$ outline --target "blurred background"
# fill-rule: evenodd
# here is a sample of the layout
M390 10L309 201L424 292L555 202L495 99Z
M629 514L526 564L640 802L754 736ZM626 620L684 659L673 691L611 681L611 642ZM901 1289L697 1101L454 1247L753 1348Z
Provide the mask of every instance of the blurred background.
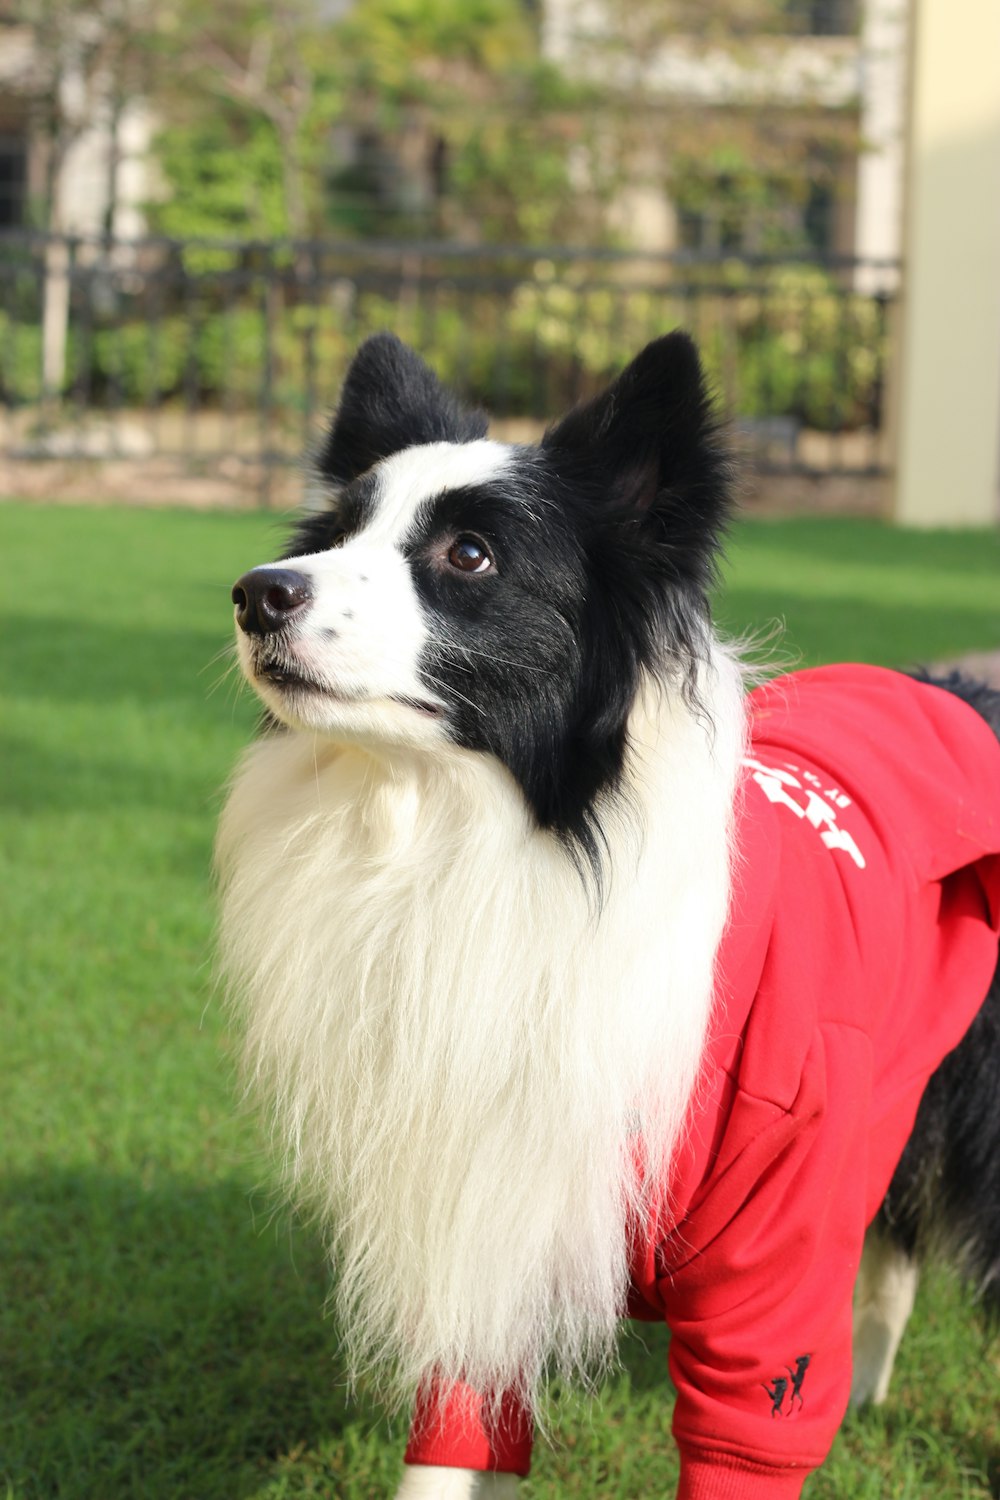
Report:
M715 618L739 637L769 627L771 666L853 659L895 665L962 660L1000 682L1000 7L995 0L102 0L0 0L0 869L0 1494L7 1500L387 1500L398 1479L406 1426L345 1385L335 1325L322 1315L331 1277L320 1236L277 1202L264 1128L239 1106L234 1040L213 976L212 836L226 778L258 717L232 661L231 580L279 552L314 443L358 339L386 326L417 346L446 380L494 413L497 435L523 439L609 378L649 338L681 324L698 338L743 455L745 518L733 527ZM849 1417L807 1500L996 1500L1000 1493L1000 1368L954 1286L939 1274L923 1281L887 1406ZM675 1492L665 1329L644 1327L595 1403L555 1395L554 1444L540 1444L523 1500L642 1500Z
M494 413L501 435L521 437L607 379L648 337L680 324L694 332L741 437L751 495L770 507L850 510L936 523L996 520L1000 416L1000 93L993 79L1000 27L987 0L724 0L223 0L209 8L192 0L7 0L0 8L0 493L284 505L299 494L295 464L334 399L347 356L365 332L388 325L428 354L443 377ZM954 444L973 470L929 479L920 439L958 423ZM959 413L945 411L956 367L966 371Z

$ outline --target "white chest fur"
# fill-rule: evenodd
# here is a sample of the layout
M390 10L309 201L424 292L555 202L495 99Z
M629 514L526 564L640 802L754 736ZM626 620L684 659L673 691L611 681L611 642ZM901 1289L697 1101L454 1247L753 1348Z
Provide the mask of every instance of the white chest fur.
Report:
M654 1176L668 1164L694 1084L711 1003L713 959L728 907L730 813L742 738L741 692L737 668L722 654L702 677L703 715L665 692L634 715L628 786L603 812L608 876L601 910L560 842L533 825L513 778L489 757L455 749L426 754L339 748L300 732L264 739L249 751L235 779L220 829L218 857L223 894L221 954L245 1030L247 1072L273 1108L293 1192L318 1209L330 1231L338 1272L336 1300L353 1369L381 1367L389 1393L404 1398L430 1368L492 1390L515 1387L529 1399L547 1359L572 1374L592 1368L610 1353L627 1283L627 1224L644 1207L629 1138L638 1114Z

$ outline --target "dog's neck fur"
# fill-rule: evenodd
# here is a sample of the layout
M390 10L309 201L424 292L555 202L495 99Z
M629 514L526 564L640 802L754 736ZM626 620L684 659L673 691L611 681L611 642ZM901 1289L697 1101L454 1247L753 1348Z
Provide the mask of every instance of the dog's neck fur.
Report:
M554 836L534 826L511 775L487 755L444 747L439 754L369 750L291 732L265 737L249 751L236 777L221 826L222 958L245 1019L247 1067L273 1105L295 1193L315 1205L330 1228L338 1268L337 1299L351 1371L388 1370L389 1393L405 1397L430 1371L492 1392L514 1387L529 1402L548 1361L570 1374L591 1374L610 1355L627 1288L629 1226L644 1215L674 1153L699 1066L711 1005L714 957L727 912L732 801L743 736L742 684L736 662L714 646L696 684L699 709L675 688L649 688L632 716L627 785L601 809L608 875L600 909L579 868ZM635 1172L637 1121L641 1121L643 1172Z

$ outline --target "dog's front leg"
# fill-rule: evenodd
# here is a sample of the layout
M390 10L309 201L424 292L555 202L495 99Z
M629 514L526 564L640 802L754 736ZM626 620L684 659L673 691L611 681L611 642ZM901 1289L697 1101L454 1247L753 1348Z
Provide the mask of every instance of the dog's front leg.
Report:
M517 1475L427 1465L407 1465L395 1500L517 1500Z

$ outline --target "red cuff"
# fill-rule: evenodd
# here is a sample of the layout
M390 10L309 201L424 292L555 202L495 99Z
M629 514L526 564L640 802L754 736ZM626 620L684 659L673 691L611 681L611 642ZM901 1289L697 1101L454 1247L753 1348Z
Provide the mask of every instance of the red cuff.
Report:
M692 1449L684 1445L681 1449L681 1471L676 1500L798 1500L803 1484L812 1469L801 1467L772 1467L724 1453Z
M503 1396L496 1423L485 1420L483 1397L466 1385L458 1383L442 1391L433 1385L418 1395L404 1460L407 1464L432 1465L516 1474L523 1477L529 1474L533 1435L531 1419L520 1403L512 1396Z

